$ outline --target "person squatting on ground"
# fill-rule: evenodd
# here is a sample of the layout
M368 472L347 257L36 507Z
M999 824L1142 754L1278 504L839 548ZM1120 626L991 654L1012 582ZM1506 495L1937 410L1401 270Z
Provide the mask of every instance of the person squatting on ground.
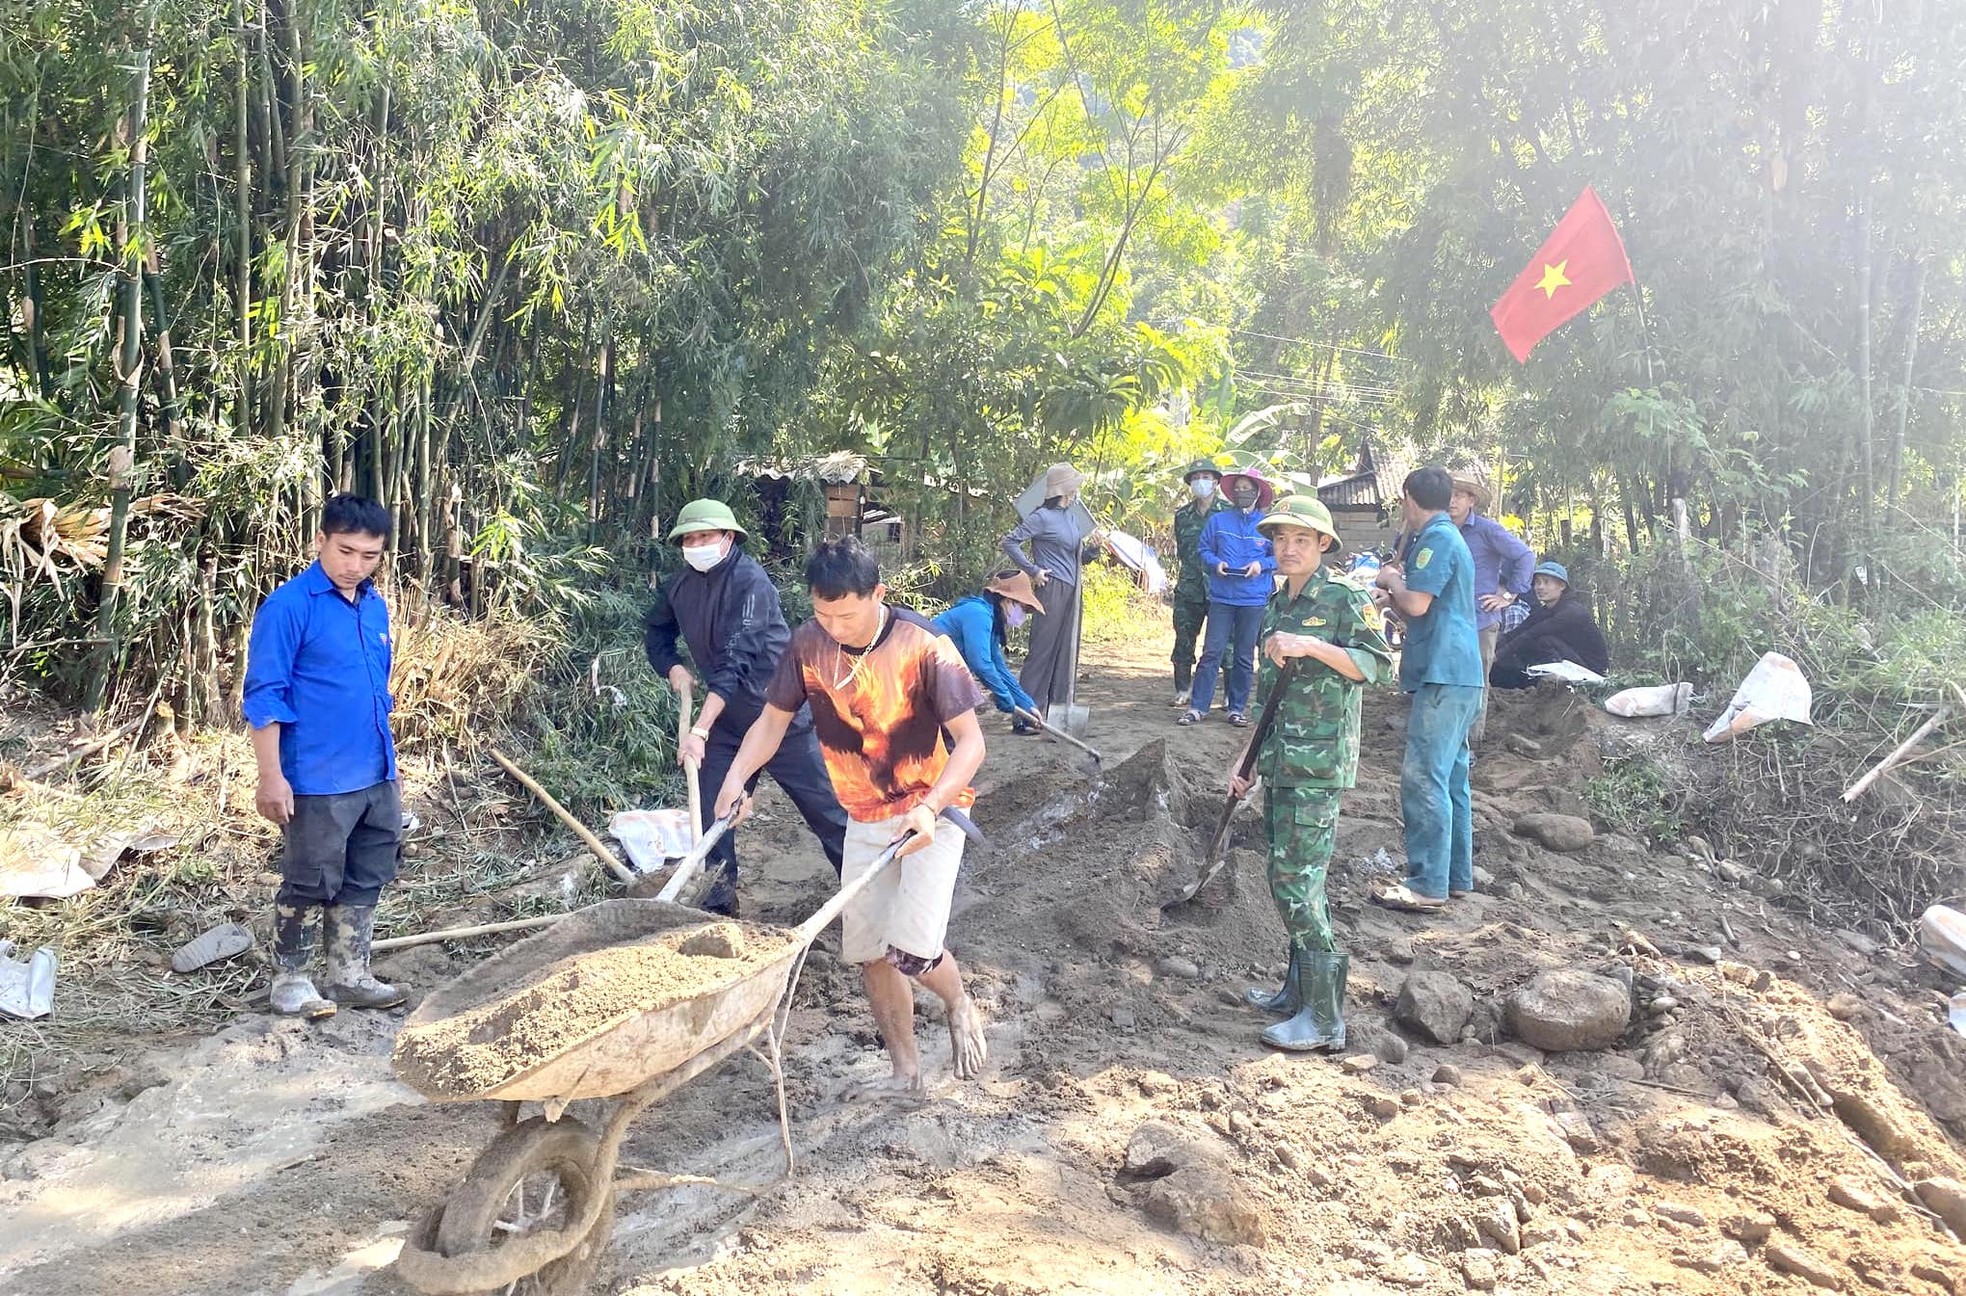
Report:
M1072 696L1072 675L1076 668L1077 634L1081 612L1081 566L1100 551L1098 529L1086 529L1072 510L1084 478L1075 468L1062 463L1053 465L1046 473L1043 503L1001 540L1001 548L1013 564L1031 579L1041 601L1043 614L1033 627L1019 683L1038 706L1038 714L1045 718L1045 709Z
M1175 511L1172 521L1177 553L1176 583L1172 595L1174 697L1170 705L1185 709L1190 703L1198 640L1207 621L1209 609L1209 570L1198 548L1205 523L1215 512L1232 507L1220 494L1221 472L1211 460L1199 459L1189 467L1182 478L1193 498Z
M399 875L403 823L395 745L390 724L392 643L388 607L372 581L393 529L388 511L370 499L342 493L325 502L314 563L271 593L254 614L242 702L258 767L256 810L282 829L281 884L275 899L271 1006L276 1013L317 1017L332 1014L337 1004L381 1009L402 1003L403 992L372 977L369 965L376 909L382 889ZM311 979L311 910L320 909L326 965L325 1000Z
M1386 600L1405 621L1405 640L1400 663L1400 685L1412 695L1401 781L1407 872L1404 884L1383 888L1372 899L1391 908L1428 913L1473 890L1473 850L1468 733L1482 704L1484 688L1477 631L1471 554L1448 513L1453 483L1446 469L1427 466L1408 475L1403 486L1402 503L1409 537L1400 563L1383 565L1377 579Z
M1031 614L1043 615L1043 607L1028 576L1015 570L996 573L980 593L966 596L933 619L933 627L953 641L973 677L986 689L1000 713L1013 714L1019 710L1043 718L1034 699L1024 691L1010 671L1004 654L1009 629L1022 623ZM1011 733L1022 735L1038 734L1041 730L1021 716L1014 716Z
M775 752L799 706L809 705L827 769L848 817L843 880L850 882L870 870L887 847L912 833L895 864L858 894L843 913L842 959L860 965L869 1004L891 1061L891 1077L859 1088L859 1096L919 1097L925 1090L913 1028L913 981L937 995L945 1005L955 1074L965 1080L978 1074L987 1052L980 1016L965 990L959 967L944 943L964 841L960 828L939 817L942 809L972 802L969 784L984 759L985 741L974 710L984 696L950 641L919 615L887 605L876 559L855 538L822 542L805 567L815 615L795 631L765 694L765 707L747 734L715 800L718 814L750 811L747 781ZM954 737L953 751L943 741L945 728Z
M679 695L696 690L697 681L677 650L679 636L701 675L705 693L689 734L678 747L678 764L697 763L704 786L720 788L745 733L764 707L764 693L790 638L778 592L761 565L741 548L747 533L724 502L701 498L684 506L668 535L680 547L686 566L663 581L645 621L644 647L651 665ZM809 714L802 708L796 712L777 751L764 767L794 804L839 874L848 819L829 783ZM713 881L700 907L714 914L737 915L739 866L732 833L727 833L712 848L704 864ZM707 830L714 818L705 806L700 827Z
M1530 688L1536 681L1525 673L1529 666L1559 662L1573 662L1601 675L1609 668L1608 648L1591 611L1588 595L1570 588L1568 571L1562 564L1547 560L1534 569L1534 593L1538 606L1520 626L1502 639L1489 678L1492 687L1511 689Z
M1254 650L1265 607L1273 591L1275 563L1270 544L1259 528L1275 492L1258 467L1228 473L1224 480L1235 507L1213 513L1204 526L1198 549L1209 573L1210 605L1204 651L1196 669L1190 707L1176 723L1190 726L1205 717L1213 700L1218 671L1226 658L1228 665L1227 719L1237 728L1248 725L1247 711L1254 671Z
M1253 769L1264 789L1269 886L1289 939L1289 968L1281 990L1249 989L1245 1002L1286 1018L1261 1032L1262 1042L1288 1050L1340 1049L1345 1044L1344 1000L1350 957L1338 949L1327 900L1326 881L1343 791L1356 783L1363 688L1389 680L1393 657L1382 631L1382 617L1362 583L1322 567L1324 555L1340 543L1327 507L1313 496L1289 496L1278 502L1261 523L1275 550L1276 569L1285 579L1265 610L1261 642L1261 694L1267 699L1286 660L1298 659ZM1239 798L1249 788L1232 775L1231 792Z
M1460 470L1452 473L1453 493L1447 510L1471 553L1473 587L1476 597L1476 621L1484 680L1493 663L1506 612L1530 594L1531 572L1536 557L1529 546L1486 512L1492 502L1492 493L1483 474L1475 470ZM1484 738L1487 713L1486 692L1470 733L1470 746L1478 748Z

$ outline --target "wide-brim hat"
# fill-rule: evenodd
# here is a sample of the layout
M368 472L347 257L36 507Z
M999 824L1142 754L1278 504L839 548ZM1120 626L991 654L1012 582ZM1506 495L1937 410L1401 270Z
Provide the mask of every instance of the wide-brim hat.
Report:
M1315 496L1298 494L1284 497L1276 501L1273 508L1268 509L1257 529L1264 534L1283 526L1298 526L1323 534L1331 539L1333 549L1341 543L1328 507Z
M1223 476L1223 489L1233 499L1234 484L1239 480L1248 480L1257 487L1258 495L1256 507L1259 511L1267 512L1275 498L1275 489L1258 467L1233 470Z
M1214 476L1219 481L1223 475L1223 469L1212 460L1207 458L1200 458L1193 462L1185 471L1182 478L1184 484L1191 483L1196 476L1206 473Z
M1545 560L1537 565L1534 570L1533 575L1545 575L1558 580L1567 586L1571 583L1566 567L1561 563L1551 560Z
M738 522L729 506L720 500L704 498L690 501L681 510L667 537L670 542L677 542L686 534L708 531L730 531L741 537L748 537L748 533Z
M1059 463L1051 466L1046 472L1044 490L1046 499L1058 498L1079 488L1085 479L1084 474L1066 463Z
M986 593L992 593L1022 604L1037 614L1043 614L1044 608L1036 593L1032 577L1021 571L1012 569L996 573L984 588Z
M1473 497L1476 509L1486 512L1492 504L1493 494L1484 474L1477 469L1467 468L1457 468L1450 471L1454 490L1465 491Z

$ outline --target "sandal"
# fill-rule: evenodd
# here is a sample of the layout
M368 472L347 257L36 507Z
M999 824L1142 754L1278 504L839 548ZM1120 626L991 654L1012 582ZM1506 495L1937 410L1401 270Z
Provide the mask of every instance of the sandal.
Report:
M208 930L176 950L170 960L172 970L180 974L192 972L215 962L233 957L252 948L255 940L246 928L236 923L225 923Z
M1203 718L1198 711L1190 709L1177 719L1176 724L1182 726L1191 726L1200 722Z
M1374 892L1371 897L1374 903L1397 911L1415 913L1435 913L1443 909L1447 903L1445 899L1432 897L1413 891L1404 884L1396 884Z
M1232 711L1227 716L1228 723L1233 727L1240 728L1245 728L1249 726L1250 722L1246 714Z

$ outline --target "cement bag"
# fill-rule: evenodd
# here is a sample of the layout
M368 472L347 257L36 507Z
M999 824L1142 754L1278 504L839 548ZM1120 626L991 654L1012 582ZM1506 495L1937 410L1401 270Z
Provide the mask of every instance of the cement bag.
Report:
M1928 957L1956 974L1966 975L1966 914L1947 906L1935 904L1929 907L1919 918L1917 937L1920 948Z
M1788 720L1811 725L1812 689L1795 662L1782 655L1771 652L1764 654L1740 685L1728 707L1703 735L1707 743L1724 742L1758 725L1775 720Z
M1629 688L1616 693L1605 701L1604 709L1612 715L1629 718L1652 717L1676 715L1684 711L1690 701L1693 690L1692 684L1683 682L1674 684Z
M621 844L636 872L649 873L662 869L669 859L687 854L693 843L688 811L684 809L619 811L610 818L608 831Z

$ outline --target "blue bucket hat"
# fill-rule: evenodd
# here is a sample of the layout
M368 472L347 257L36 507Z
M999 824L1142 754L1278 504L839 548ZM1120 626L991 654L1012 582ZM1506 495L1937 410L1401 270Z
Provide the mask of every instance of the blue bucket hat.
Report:
M1562 582L1567 586L1570 582L1567 569L1563 564L1550 560L1546 560L1537 565L1534 570L1533 574L1550 576Z

